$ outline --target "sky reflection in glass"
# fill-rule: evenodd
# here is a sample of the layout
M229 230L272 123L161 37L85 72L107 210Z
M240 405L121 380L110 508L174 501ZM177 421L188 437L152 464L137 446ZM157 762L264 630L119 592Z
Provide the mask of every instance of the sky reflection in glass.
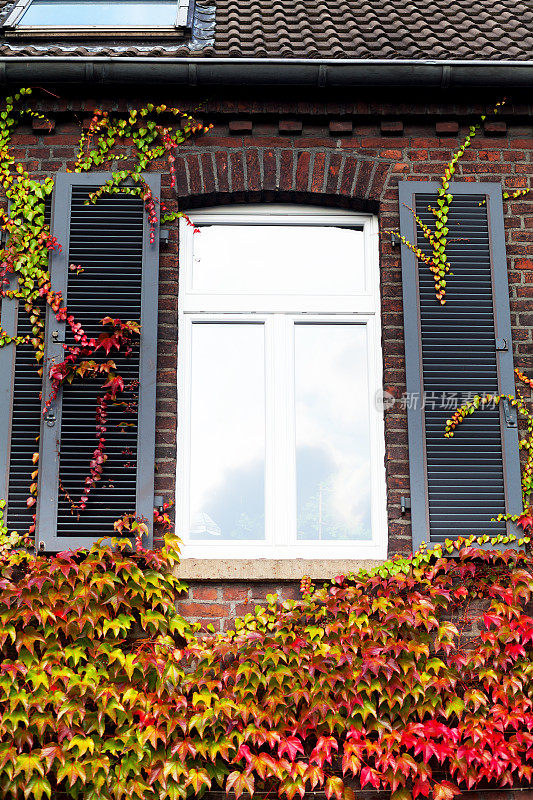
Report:
M370 437L366 326L353 324L315 324L295 325L296 466L297 472L297 535L299 540L342 540L371 538L370 502Z
M331 295L357 294L365 291L363 245L364 239L362 231L348 228L322 226L318 227L269 225L214 226L202 225L200 234L194 237L193 292L253 293Z
M25 26L49 26L53 27L70 26L92 27L90 26L122 27L139 26L156 27L160 26L171 27L175 25L177 13L177 0L91 0L70 0L66 3L59 0L33 0L19 24Z
M192 540L227 539L261 540L265 535L264 519L265 509L264 489L265 473L265 393L264 326L260 324L233 323L193 323L192 328L192 388L191 401L190 536Z

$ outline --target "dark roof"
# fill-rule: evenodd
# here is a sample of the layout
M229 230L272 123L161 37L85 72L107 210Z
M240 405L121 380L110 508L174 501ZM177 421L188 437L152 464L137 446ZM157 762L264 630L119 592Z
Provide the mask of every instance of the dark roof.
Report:
M192 41L186 41L177 35L175 44L164 41L81 42L52 39L48 42L0 38L0 55L114 55L226 57L272 58L435 59L466 59L521 60L533 59L533 5L529 0L377 0L216 0L216 5L196 4ZM9 10L13 3L8 0L0 0L0 10Z

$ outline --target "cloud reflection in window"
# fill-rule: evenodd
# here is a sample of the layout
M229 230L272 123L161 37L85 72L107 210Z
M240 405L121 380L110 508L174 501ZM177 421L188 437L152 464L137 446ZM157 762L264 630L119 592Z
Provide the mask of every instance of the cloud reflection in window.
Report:
M265 416L264 326L260 324L232 323L195 323L192 328L191 454L190 489L191 502L190 533L191 539L264 539Z
M353 324L314 324L296 324L295 336L296 461L297 477L297 510L298 540L343 540L371 538L370 503L370 430L366 326Z

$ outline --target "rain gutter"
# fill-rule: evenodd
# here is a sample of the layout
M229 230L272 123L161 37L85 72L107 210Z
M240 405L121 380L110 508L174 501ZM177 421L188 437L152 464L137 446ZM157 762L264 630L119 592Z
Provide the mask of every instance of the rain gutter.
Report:
M51 56L13 56L0 57L0 83L9 84L42 83L65 84L167 84L196 86L239 85L330 87L366 86L421 86L438 88L457 87L530 87L533 83L533 60L516 61L466 60L362 59L214 58L198 56L180 58L140 56L87 56L69 55Z

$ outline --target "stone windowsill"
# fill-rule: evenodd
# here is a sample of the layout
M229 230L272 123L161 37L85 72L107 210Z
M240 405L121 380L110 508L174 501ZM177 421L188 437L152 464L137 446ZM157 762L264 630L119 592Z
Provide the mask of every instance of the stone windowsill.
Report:
M202 559L187 558L182 560L175 570L176 576L184 580L223 581L253 581L300 580L302 576L307 575L313 579L326 580L341 574L354 573L361 569L371 569L384 563L384 560L310 559Z

